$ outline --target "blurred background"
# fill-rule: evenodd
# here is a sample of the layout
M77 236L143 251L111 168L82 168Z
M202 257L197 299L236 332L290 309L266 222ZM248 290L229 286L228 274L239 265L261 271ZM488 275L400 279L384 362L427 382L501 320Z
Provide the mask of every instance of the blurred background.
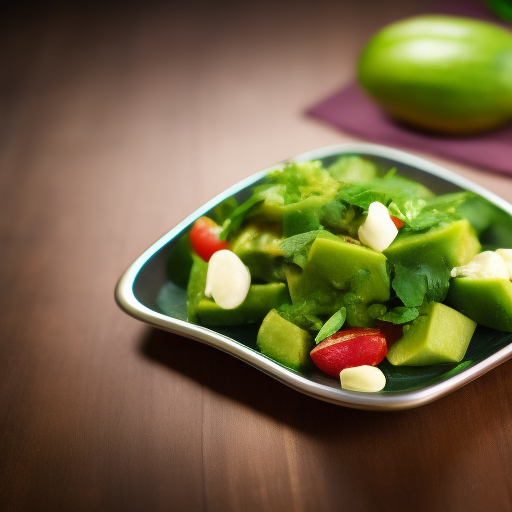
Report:
M437 9L429 0L395 0L319 1L311 2L54 2L0 1L0 409L0 510L341 510L362 511L411 510L483 510L491 490L495 498L487 510L511 510L510 465L512 406L508 393L512 367L508 363L451 396L424 408L390 415L343 409L302 396L242 363L209 347L150 329L119 311L113 299L114 284L131 262L164 233L221 191L259 170L316 147L364 139L307 115L307 110L355 80L356 63L363 46L376 31L392 21ZM507 176L427 151L412 150L483 185L510 200L512 190Z

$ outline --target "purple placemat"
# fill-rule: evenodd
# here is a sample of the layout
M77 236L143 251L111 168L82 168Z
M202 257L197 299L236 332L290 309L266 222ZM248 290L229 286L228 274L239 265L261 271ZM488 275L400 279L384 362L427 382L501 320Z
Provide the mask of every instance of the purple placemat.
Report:
M403 126L389 118L356 84L351 84L307 110L307 114L331 123L341 129L376 142L410 148L425 152L429 152L499 172L512 175L512 125L487 133L466 137L453 137L432 135ZM487 10L483 2L467 0L463 2L455 1L447 2L434 12L469 16L496 21L491 12Z

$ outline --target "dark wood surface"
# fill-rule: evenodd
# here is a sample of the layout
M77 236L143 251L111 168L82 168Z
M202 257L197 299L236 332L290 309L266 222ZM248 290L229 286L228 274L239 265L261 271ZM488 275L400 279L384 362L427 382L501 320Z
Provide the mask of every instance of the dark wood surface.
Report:
M359 50L372 33L386 23L429 7L427 1L274 3L191 4L173 9L156 5L26 7L4 4L0 20L0 511L30 510L273 511L512 511L512 361L449 396L419 409L393 413L374 413L338 407L303 396L229 356L198 343L150 328L120 312L113 299L114 284L129 264L156 239L207 200L243 178L282 159L316 147L355 139L302 115L304 109L351 79ZM428 157L512 200L511 179L437 158Z

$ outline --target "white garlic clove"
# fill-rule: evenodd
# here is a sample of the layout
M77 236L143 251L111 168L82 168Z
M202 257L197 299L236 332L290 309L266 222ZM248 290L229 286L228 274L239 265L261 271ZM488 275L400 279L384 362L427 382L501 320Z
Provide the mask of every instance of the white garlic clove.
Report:
M237 255L229 250L221 250L214 253L209 261L206 280L205 293L206 297L212 297L219 306L224 309L232 309L237 307L243 303L248 293L251 282L250 272Z
M360 227L358 231L358 235L360 240L364 245L368 246L377 251L381 252L387 248L393 241L398 234L398 230L393 222L385 205L379 202L374 202L370 204L367 217L364 222Z
M341 387L347 390L365 392L377 392L382 390L386 384L386 379L382 371L375 366L363 365L358 367L346 368L340 372L340 377Z
M496 252L490 251L485 251L478 254L467 264L463 266L453 268L451 272L452 277L485 278L500 278L509 279L509 273L506 265L503 259Z
M495 251L503 260L507 268L509 276L509 279L512 279L512 249L499 249Z

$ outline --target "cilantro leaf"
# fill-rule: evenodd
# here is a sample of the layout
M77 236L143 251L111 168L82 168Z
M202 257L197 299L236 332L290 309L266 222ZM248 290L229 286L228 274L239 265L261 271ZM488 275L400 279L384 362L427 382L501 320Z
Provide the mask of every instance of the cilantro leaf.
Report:
M466 201L474 194L467 192L459 192L434 197L426 199L419 198L407 199L402 202L400 197L389 205L389 209L390 213L403 221L406 225L404 229L407 231L423 231L444 223L452 222L461 218L457 210Z
M441 302L444 300L447 294L449 286L451 269L447 267L443 261L426 265L420 265L419 272L425 275L427 280L427 288L426 299L430 301Z
M395 266L395 274L392 282L392 286L397 296L403 303L407 307L416 307L421 306L427 293L427 285L428 281L426 275L417 271L408 268L398 263Z
M400 300L403 302L406 307L419 307L425 300L429 301L442 302L445 298L448 291L450 278L450 270L442 260L419 265L413 268L406 267L400 264L395 264L395 273L392 283L392 287Z
M337 199L366 210L372 202L378 201L387 206L393 203L397 204L399 208L412 197L424 200L433 196L432 192L422 185L402 177L394 176L392 173L389 177L379 178L363 183L351 184L341 188L337 196Z
M409 322L413 320L419 316L419 312L417 308L400 307L396 307L388 312L384 315L379 317L380 320L393 323L394 324L401 324Z
M282 186L284 189L283 197L284 205L292 204L313 196L333 196L336 192L338 185L337 181L324 169L320 161L298 162L291 161L286 163L283 167L270 172L267 176L268 184Z
M307 261L307 257L312 244L318 238L323 238L335 240L339 240L339 237L325 230L317 230L295 235L286 239L281 242L280 247L283 252L283 255L286 261L292 262L303 268Z
M346 319L347 314L345 306L332 315L323 325L315 339L315 341L317 344L326 338L337 332L343 325Z

